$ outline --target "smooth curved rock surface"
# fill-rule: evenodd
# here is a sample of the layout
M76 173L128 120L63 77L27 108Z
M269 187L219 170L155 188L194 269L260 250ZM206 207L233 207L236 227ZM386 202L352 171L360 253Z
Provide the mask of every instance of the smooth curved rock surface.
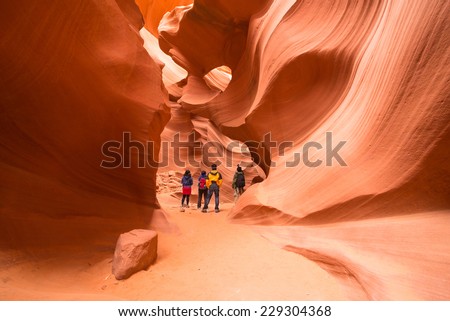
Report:
M173 10L175 7L189 5L193 3L193 0L163 0L165 1L157 0L135 0L136 4L138 5L143 17L145 21L145 28L151 33L155 36L158 36L158 27L163 16L169 11Z
M102 155L102 144L112 140L121 142L123 133L128 131L134 141L159 140L159 136L171 115L165 105L166 95L161 89L161 71L145 51L138 31L142 26L142 17L137 6L131 1L91 1L58 1L44 5L39 1L1 3L2 18L0 24L2 31L0 50L1 63L0 92L1 117L0 122L0 172L1 182L0 247L43 252L47 255L67 253L67 247L112 248L119 233L136 228L145 228L150 226L153 209L158 207L155 192L156 169L124 168L107 169L100 166L102 160L112 160ZM131 149L122 156L137 165L137 149Z
M161 48L181 64L195 82L210 69L224 64L231 67L233 78L223 93L206 92L203 85L185 87L180 102L185 111L210 119L227 137L244 142L261 142L269 131L277 146L287 143L289 147L279 150L267 144L252 144L253 156L267 175L267 179L249 189L240 200L230 217L235 221L258 226L258 230L284 247L312 259L344 281L356 299L448 299L450 295L450 228L449 103L450 84L448 73L450 62L448 23L450 9L447 1L424 2L364 1L292 1L271 1L266 7L262 2L233 2L233 12L224 10L223 3L200 1L165 15L159 27ZM218 30L236 30L237 25L241 26L241 38L233 34L234 51L228 51L227 34ZM326 157L341 141L340 162ZM296 155L300 155L300 163L289 167ZM245 14L240 14L256 3L260 5ZM323 161L316 167L308 166L308 162Z

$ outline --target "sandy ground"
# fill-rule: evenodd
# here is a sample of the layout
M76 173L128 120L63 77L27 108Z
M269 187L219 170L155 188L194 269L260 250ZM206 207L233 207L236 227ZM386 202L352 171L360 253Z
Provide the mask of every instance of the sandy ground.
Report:
M299 255L280 249L253 231L247 226L232 224L225 218L233 204L222 204L219 215L213 213L205 214L193 208L180 213L177 200L165 194L159 198L171 221L178 226L178 233L159 233L158 261L146 271L141 271L127 280L117 281L111 274L112 253L106 252L80 253L67 260L39 260L35 258L23 258L8 266L4 265L0 272L0 300L203 300L344 300L348 299L341 285L331 276L315 264Z

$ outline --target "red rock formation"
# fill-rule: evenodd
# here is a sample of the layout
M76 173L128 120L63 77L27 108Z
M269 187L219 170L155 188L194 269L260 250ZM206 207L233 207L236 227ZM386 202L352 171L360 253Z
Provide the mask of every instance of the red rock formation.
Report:
M142 46L138 31L142 26L142 18L136 5L128 1L90 1L58 1L43 6L40 1L2 3L0 11L4 14L0 24L2 31L0 51L1 63L0 92L1 109L0 130L0 174L1 180L0 247L41 250L51 254L56 247L61 247L66 253L70 246L113 247L118 235L122 232L149 225L153 208L158 206L155 195L155 169L137 169L137 147L125 153L124 159L130 157L133 168L106 169L100 166L102 160L112 161L102 154L102 145L109 140L122 141L123 132L129 132L134 141L157 141L169 117L168 109L164 105L165 96L161 90L161 70L149 57Z
M60 1L44 8L37 1L2 4L1 67L0 177L1 181L0 243L2 247L55 249L57 243L66 251L71 245L112 246L119 232L146 226L155 206L155 169L101 169L101 144L129 132L135 141L150 141L168 140L175 131L199 133L199 141L214 139L224 146L233 140L247 143L266 180L249 188L230 215L234 221L249 224L286 249L308 257L342 280L357 299L450 299L450 189L449 143L450 137L448 20L450 8L447 0L425 1L256 1L138 1L149 32L141 31L151 58L144 52L138 32L143 20L130 1L92 1ZM225 88L224 78L209 72L223 65L231 70L232 80ZM178 68L156 48L156 34L162 50L179 64ZM173 107L173 120L162 132L170 114L164 102ZM328 158L337 145L342 162ZM300 162L293 166L286 165L300 155ZM263 140L269 132L275 145ZM232 168L224 177L230 182Z
M132 275L140 271L148 268L156 261L158 244L158 235L155 231L140 229L136 229L120 235L117 241L112 264L112 272L116 279L120 280L128 278Z
M232 77L229 68L221 66L214 69L203 77L194 76L190 75L159 48L155 37L144 28L140 32L145 42L144 46L149 54L162 68L163 83L169 94L171 112L172 116L161 135L161 152L159 156L159 171L162 178L172 177L170 181L162 179L158 186L160 192L167 192L167 188L179 195L181 191L180 179L176 180L174 176L181 176L185 169L190 169L196 179L202 170L209 171L212 163L218 164L220 173L224 176L225 183L222 188L222 201L233 201L233 192L231 184L237 163L244 166L248 186L256 177L265 176L258 168L253 166L251 158L246 146L239 142L223 135L217 127L206 118L188 112L179 103L183 100L183 104L192 97L192 103L196 104L209 101L226 89ZM178 172L178 175L167 175L173 171ZM193 194L197 192L196 187Z
M141 12L145 21L145 28L149 31L155 36L158 36L158 27L161 20L164 15L169 11L173 10L177 6L183 6L192 4L194 0L166 0L162 1L154 0L135 0L136 4L138 5Z
M268 8L260 2L235 2L226 7L223 2L196 1L193 7L178 8L164 17L159 29L161 48L190 73L180 101L186 111L208 118L227 136L248 143L268 176L264 182L249 189L241 199L232 216L236 221L266 226L258 229L288 249L310 258L350 283L356 299L448 299L450 295L450 238L448 234L450 198L449 136L449 76L448 26L449 6L446 1L435 1L432 6L422 1L404 2L351 2L342 0L331 2L273 1ZM228 87L222 94L207 90L200 80L210 69L224 64L231 68L233 77ZM288 148L270 148L269 143L259 144L269 131L273 142ZM337 145L342 162L326 158ZM301 162L295 166L286 165L299 154ZM316 167L307 164L319 160ZM254 9L248 6L259 3Z

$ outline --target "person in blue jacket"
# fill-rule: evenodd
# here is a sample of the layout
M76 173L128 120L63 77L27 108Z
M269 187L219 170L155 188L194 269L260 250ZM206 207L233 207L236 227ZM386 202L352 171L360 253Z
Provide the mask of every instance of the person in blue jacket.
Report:
M181 180L182 188L182 195L183 193L181 205L182 210L184 210L185 205L184 204L186 200L186 207L189 207L189 200L190 198L193 181L191 174L189 170L186 170Z

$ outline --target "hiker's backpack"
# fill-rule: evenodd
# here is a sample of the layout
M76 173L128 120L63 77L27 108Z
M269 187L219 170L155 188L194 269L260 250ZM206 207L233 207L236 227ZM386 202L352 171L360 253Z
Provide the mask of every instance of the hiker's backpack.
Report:
M201 178L200 176L199 183L199 189L203 190L206 189L206 178L202 176Z
M239 172L237 174L236 181L235 183L236 187L244 187L245 185L245 181L244 174Z

